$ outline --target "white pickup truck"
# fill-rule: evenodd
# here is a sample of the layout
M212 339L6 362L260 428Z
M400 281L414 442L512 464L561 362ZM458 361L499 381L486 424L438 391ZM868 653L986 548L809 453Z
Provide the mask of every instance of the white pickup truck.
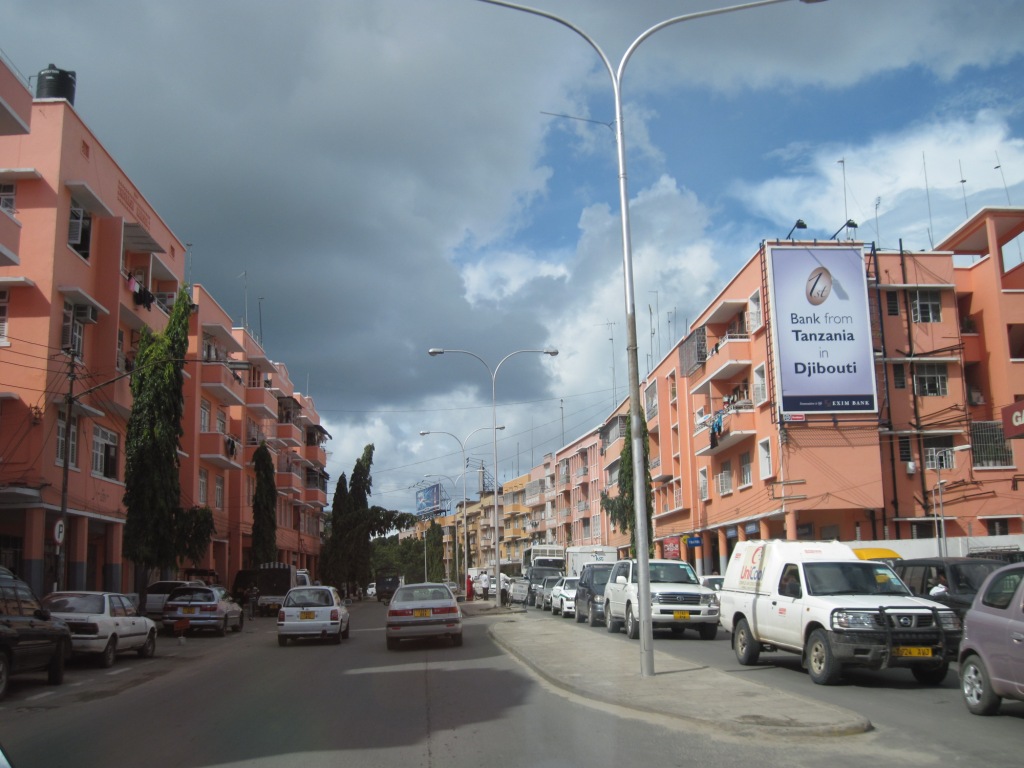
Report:
M711 640L716 637L719 620L717 592L700 584L697 575L689 564L681 561L650 559L649 567L652 624L654 628L670 628L675 635L687 628L696 629L702 639ZM638 569L636 560L621 560L616 562L609 576L604 595L604 613L607 631L616 634L624 624L628 638L635 639L639 638Z
M847 665L870 668L909 667L917 681L937 686L946 676L950 660L955 660L962 633L960 620L952 610L933 601L913 596L886 563L860 560L851 548L841 542L773 541L740 541L731 555L720 594L722 626L732 634L732 643L738 662L744 665L756 664L762 652L778 650L800 654L812 680L818 684L835 684Z

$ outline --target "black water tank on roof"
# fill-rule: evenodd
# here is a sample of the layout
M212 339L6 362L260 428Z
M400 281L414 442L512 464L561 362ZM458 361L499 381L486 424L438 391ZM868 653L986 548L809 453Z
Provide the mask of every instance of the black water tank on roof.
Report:
M61 98L67 100L72 106L74 103L76 84L76 72L58 69L54 64L50 64L48 68L40 71L37 78L36 98L42 99L47 98Z

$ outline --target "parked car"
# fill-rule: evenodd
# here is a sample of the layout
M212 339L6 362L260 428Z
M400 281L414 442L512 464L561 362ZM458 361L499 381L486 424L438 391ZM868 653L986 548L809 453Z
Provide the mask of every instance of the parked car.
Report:
M169 594L165 604L162 623L165 629L173 632L176 628L194 630L212 630L223 637L229 628L236 632L241 632L244 621L244 611L223 586L218 585L208 586L179 586Z
M552 589L551 594L551 609L552 615L560 615L564 617L571 614L575 616L576 589L579 578L573 576L561 577Z
M71 633L71 649L74 654L95 655L99 666L105 668L112 666L118 653L134 650L142 658L152 657L155 651L158 628L154 621L140 614L128 596L118 593L86 591L53 592L43 599L42 606L50 611L51 615L64 620Z
M604 593L610 572L615 564L611 562L604 563L589 563L584 566L580 574L576 590L576 623L587 622L591 627L598 626L604 623Z
M563 577L561 576L551 576L544 579L539 589L535 606L543 610L547 611L552 609L552 591L554 587Z
M145 603L143 614L158 623L162 622L165 603L169 595L174 589L184 586L205 586L203 582L198 580L164 580L152 583L147 587Z
M538 604L540 589L545 579L551 577L557 577L564 574L561 568L550 566L529 566L524 575L528 582L528 589L526 603L527 605L534 606Z
M683 561L650 559L648 563L652 627L657 628L669 628L675 634L681 634L687 627L698 631L701 639L712 640L716 637L719 621L719 600L715 591L700 584L693 567ZM628 638L639 639L639 617L638 562L634 560L620 560L614 566L605 589L605 605L606 627L610 633L616 633L624 625Z
M66 623L41 606L28 584L17 578L9 570L0 568L0 700L6 695L11 675L46 670L49 684L58 685L63 682L66 656L71 652L71 635Z
M377 594L376 587L376 582L369 584L366 591L366 598L376 598Z
M992 572L1005 565L1004 561L971 557L933 557L895 560L891 566L900 578L914 594L946 605L954 610L961 619L972 605L977 592L985 580ZM940 576L944 576L946 584L940 585Z
M463 642L462 614L455 596L446 585L438 583L423 583L398 587L389 604L386 622L386 642L388 650L396 650L402 640L425 638L450 638L454 646L461 646Z
M704 586L708 587L716 591L720 591L724 582L724 577L719 575L713 575L709 576L700 576L700 583Z
M958 651L960 686L966 706L971 713L978 715L994 715L998 710L1003 698L1024 700L1024 652L1020 649L1024 641L1024 563L1014 563L1000 568L989 575L966 614L963 637Z
M277 625L279 646L286 646L289 640L309 639L330 640L336 644L349 637L350 625L350 615L340 594L336 588L329 586L305 586L292 588L286 595L278 614Z

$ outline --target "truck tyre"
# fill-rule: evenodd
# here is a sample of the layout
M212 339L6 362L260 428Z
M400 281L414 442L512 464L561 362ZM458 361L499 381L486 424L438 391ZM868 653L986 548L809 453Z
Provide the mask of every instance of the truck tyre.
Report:
M949 668L948 662L944 662L936 666L930 665L915 666L911 668L911 672L917 681L924 685L936 686L941 684L947 676Z
M586 619L586 617L582 615L581 611L579 610L579 606L577 605L574 618L576 623L583 623Z
M626 634L629 639L635 640L639 638L639 624L634 615L631 605L626 605L625 626Z
M738 661L741 665L748 666L756 664L759 658L760 650L760 645L753 637L749 626L746 619L740 619L736 624L733 641L735 654Z
M699 625L699 635L702 640L716 640L718 627L717 623L707 623Z
M605 625L607 633L616 634L619 632L619 623L614 618L610 610L610 607L606 600L605 609Z
M835 661L826 632L821 629L816 629L811 634L805 649L805 662L810 676L813 682L820 685L832 685L839 681L841 674L841 666Z
M972 714L984 716L994 715L1000 708L1001 698L993 692L989 676L983 662L976 654L971 654L960 664L960 685L965 705ZM4 659L0 654L0 665ZM0 678L0 686L4 682Z

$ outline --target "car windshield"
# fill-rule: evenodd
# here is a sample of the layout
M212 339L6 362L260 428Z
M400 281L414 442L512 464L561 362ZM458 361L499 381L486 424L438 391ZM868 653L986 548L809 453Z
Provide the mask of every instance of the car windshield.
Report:
M442 585L419 585L417 586L408 586L399 588L394 597L394 602L398 603L428 601L454 600L448 589Z
M611 570L609 566L608 568L604 568L594 569L592 582L595 587L602 587L607 584Z
M948 582L956 592L965 593L976 593L981 587L988 575L1001 566L994 563L976 562L978 563L969 563L953 564L948 567L951 577Z
M297 589L289 592L286 597L284 603L284 607L302 607L329 606L333 604L332 597L328 590L320 589Z
M699 583L696 574L688 563L678 562L676 563L651 563L650 568L650 583L654 584L661 583L684 583L695 584ZM634 582L636 569L634 570Z
M575 590L577 586L578 582L578 578L567 578L563 584L563 590Z
M888 566L877 562L851 562L813 563L806 563L804 567L807 581L807 593L814 595L873 595L877 594L898 595L910 595L911 593Z
M540 584L544 582L544 580L552 576L558 577L558 569L554 568L546 568L534 567L530 573L530 582L533 584Z
M214 592L208 588L190 587L179 587L172 592L168 598L168 602L215 602L216 598Z
M104 612L104 601L102 595L69 594L52 594L43 599L43 606L52 612L65 613L99 614Z
M173 581L175 582L155 582L147 587L147 594L168 594L177 588L181 586L181 582Z

